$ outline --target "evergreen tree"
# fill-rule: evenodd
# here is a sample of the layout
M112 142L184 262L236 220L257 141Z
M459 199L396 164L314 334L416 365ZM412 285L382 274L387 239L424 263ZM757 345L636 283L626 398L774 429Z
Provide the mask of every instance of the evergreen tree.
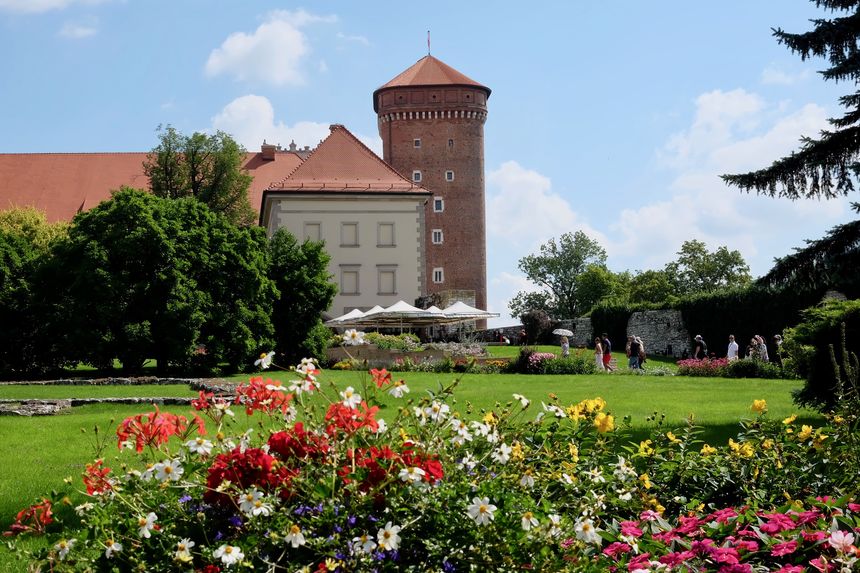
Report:
M860 175L860 82L860 0L813 0L817 6L837 16L813 20L813 30L795 35L778 28L772 31L778 42L785 45L804 60L813 57L826 58L831 66L820 72L825 81L850 82L855 90L839 99L846 111L842 117L828 119L832 129L822 131L818 138L802 137L799 150L773 163L770 167L745 174L723 175L724 181L747 192L754 191L771 197L828 199L850 195ZM840 280L860 257L860 221L835 227L825 238L808 242L808 246L776 261L772 270L759 281L765 285L816 289L829 287L854 288ZM854 202L851 206L860 213L860 203Z

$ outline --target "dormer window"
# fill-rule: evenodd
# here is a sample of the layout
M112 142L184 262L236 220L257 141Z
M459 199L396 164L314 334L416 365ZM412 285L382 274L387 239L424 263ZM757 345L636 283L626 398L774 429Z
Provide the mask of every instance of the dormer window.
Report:
M413 140L413 144L414 148L421 148L422 144L421 139L419 138L417 138Z
M412 178L413 182L418 183L422 182L422 172L419 170L414 170L412 174Z

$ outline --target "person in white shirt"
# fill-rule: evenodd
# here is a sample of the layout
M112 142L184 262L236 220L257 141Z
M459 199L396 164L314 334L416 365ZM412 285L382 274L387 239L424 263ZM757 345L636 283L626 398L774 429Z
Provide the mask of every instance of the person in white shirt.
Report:
M738 359L738 354L739 348L734 336L735 335L729 335L729 341L727 353L727 357L728 361L734 361Z

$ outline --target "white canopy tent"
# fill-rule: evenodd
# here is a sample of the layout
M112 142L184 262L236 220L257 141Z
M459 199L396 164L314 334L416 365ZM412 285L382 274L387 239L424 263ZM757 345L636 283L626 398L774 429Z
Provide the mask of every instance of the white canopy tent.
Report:
M420 309L402 301L398 302L384 309L378 305L363 313L356 309L340 317L328 321L324 324L333 327L385 327L416 328L459 323L499 316L498 313L492 313L478 309L462 303L455 303L444 310L433 306L427 309Z

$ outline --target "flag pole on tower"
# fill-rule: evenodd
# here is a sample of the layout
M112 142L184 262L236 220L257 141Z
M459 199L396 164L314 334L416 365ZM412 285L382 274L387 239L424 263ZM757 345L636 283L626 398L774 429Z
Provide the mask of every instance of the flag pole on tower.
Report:
M427 42L428 56L430 55L431 51L430 32L428 29L427 34Z

